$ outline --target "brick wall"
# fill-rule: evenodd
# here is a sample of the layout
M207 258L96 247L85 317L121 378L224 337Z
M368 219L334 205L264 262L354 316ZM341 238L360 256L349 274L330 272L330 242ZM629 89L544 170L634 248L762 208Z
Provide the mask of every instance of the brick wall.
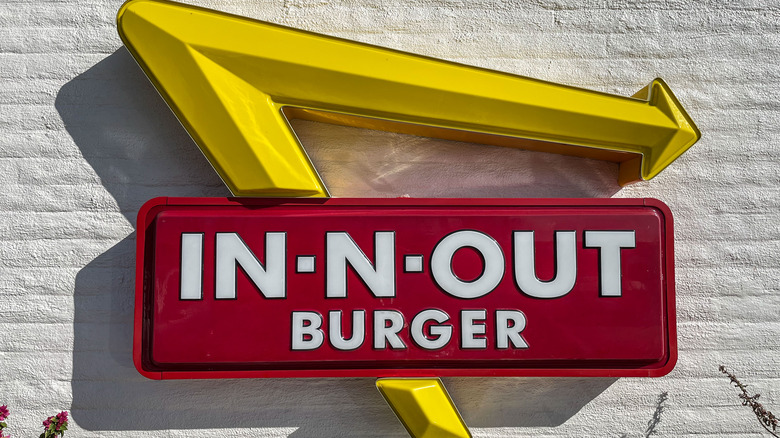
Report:
M704 134L701 141L653 181L619 189L614 165L575 158L494 148L302 122L294 125L335 196L442 196L657 197L675 212L680 359L672 374L658 379L449 378L444 381L475 436L593 437L694 436L760 437L761 428L716 368L727 364L758 392L766 406L780 415L780 247L780 194L778 173L780 121L780 3L768 1L554 0L549 1L379 0L200 0L192 3L305 29L556 82L630 96L658 75L668 82ZM225 196L226 189L119 42L113 19L122 2L111 0L1 0L0 5L0 255L0 402L11 406L10 431L14 436L35 436L42 419L64 408L72 411L72 436L176 437L183 436L402 437L406 434L368 379L347 379L150 382L137 374L131 362L135 214L144 201L155 196ZM661 419L651 431L654 415Z

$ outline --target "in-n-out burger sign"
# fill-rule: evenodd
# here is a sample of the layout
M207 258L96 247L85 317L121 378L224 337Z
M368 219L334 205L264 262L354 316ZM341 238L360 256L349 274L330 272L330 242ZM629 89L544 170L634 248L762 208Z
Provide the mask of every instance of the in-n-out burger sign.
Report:
M673 367L676 356L674 309L671 214L662 203L652 200L266 200L163 199L149 201L139 215L135 364L143 374L154 378L270 376L362 376L463 375L663 375Z

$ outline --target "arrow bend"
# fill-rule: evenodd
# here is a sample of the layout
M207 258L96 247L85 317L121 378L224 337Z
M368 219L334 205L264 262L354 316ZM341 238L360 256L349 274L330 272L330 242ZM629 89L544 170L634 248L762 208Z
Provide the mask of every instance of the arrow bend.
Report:
M235 196L328 196L328 192L287 121L296 118L449 139L582 156L620 163L619 180L621 185L654 177L700 138L700 132L664 82L658 78L632 97L616 96L445 61L303 31L215 11L162 0L128 0L118 12L118 31L126 46Z

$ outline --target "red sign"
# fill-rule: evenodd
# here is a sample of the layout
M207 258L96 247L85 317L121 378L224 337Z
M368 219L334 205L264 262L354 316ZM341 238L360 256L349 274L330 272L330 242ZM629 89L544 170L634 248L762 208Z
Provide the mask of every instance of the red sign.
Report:
M670 372L676 360L672 216L666 206L657 200L607 199L327 199L252 199L160 198L148 202L139 213L134 355L137 370L149 378L475 375L480 376L659 376Z

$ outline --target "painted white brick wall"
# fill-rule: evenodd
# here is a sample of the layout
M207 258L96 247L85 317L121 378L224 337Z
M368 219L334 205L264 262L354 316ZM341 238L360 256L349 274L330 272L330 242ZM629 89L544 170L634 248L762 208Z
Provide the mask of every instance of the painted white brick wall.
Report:
M508 378L449 378L444 381L476 437L644 437L664 393L655 436L760 437L762 430L716 367L725 363L762 395L765 405L780 415L780 165L780 103L780 5L779 1L591 0L478 1L456 0L199 0L192 3L309 30L595 90L630 96L658 75L667 80L704 134L700 142L653 181L619 189L614 165L568 157L484 147L302 122L295 126L330 188L338 196L442 196L657 197L675 212L680 359L674 372L659 379ZM144 201L155 196L225 196L226 189L124 49L115 31L114 17L120 0L0 0L0 363L0 402L11 406L10 431L14 436L36 436L42 419L64 408L73 412L70 436L177 437L191 436L402 437L406 434L368 379L231 380L154 382L137 375L131 362L135 214Z

